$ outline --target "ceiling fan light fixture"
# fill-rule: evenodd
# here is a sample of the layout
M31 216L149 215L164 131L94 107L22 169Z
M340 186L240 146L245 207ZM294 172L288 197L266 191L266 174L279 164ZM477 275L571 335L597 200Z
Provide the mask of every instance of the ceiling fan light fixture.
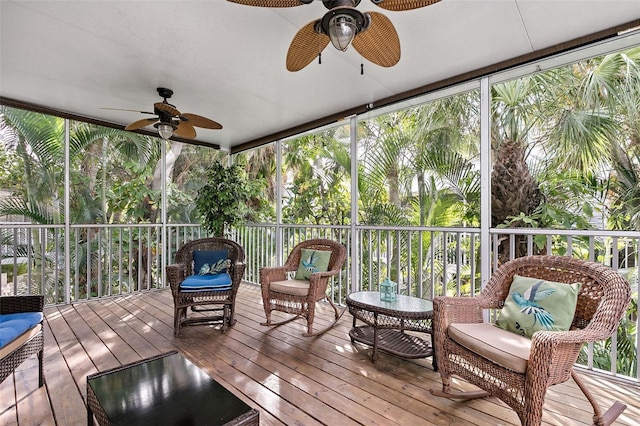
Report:
M335 48L341 51L345 51L351 43L356 35L368 28L370 21L368 14L364 14L352 7L348 6L341 6L333 9L326 13L321 20L317 21L315 28L317 32L327 35Z
M356 25L352 16L345 14L340 14L332 17L329 22L329 37L334 47L341 51L346 51L348 47L357 33L358 30Z
M159 123L157 126L158 132L161 138L165 140L167 140L172 137L174 129L172 125L164 123Z

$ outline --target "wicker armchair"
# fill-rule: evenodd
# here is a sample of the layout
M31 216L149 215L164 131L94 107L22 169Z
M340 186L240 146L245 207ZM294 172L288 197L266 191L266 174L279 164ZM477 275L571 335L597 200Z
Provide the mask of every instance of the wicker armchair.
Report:
M552 385L564 382L572 377L591 404L594 411L593 424L604 425L612 423L627 406L617 402L603 414L593 396L573 369L583 343L606 340L615 332L630 300L630 286L618 273L603 265L563 256L527 256L507 262L496 271L480 295L472 298L438 297L434 300L434 312L435 344L439 370L443 384L442 390L431 389L433 395L459 399L469 399L492 395L502 400L516 411L523 425L541 425L544 400L547 388ZM483 325L483 309L499 309L503 307L515 274L568 284L580 282L582 286L578 294L577 306L569 331L536 331L531 339L497 328L490 324ZM506 333L502 342L510 341L509 335L524 339L525 356L521 356L522 368L506 368L500 364L496 357L482 356L455 341L456 331L462 327L477 327L478 332L487 325L489 333ZM479 387L483 391L457 392L450 389L451 375L456 375ZM504 350L504 343L498 350Z
M341 244L332 240L322 239L311 239L298 244L292 250L283 266L275 267L264 267L260 269L260 278L266 321L260 324L267 326L278 326L289 322L301 317L305 318L307 323L307 332L302 336L317 336L329 330L341 317L345 310L339 310L326 294L329 278L339 274L346 258L346 248ZM304 280L289 279L289 276L299 268L303 249L326 251L331 251L327 272L317 272L310 275L309 281ZM316 302L326 299L333 309L335 314L333 322L321 330L313 332ZM275 323L271 321L271 313L275 310L295 315L283 321Z
M235 300L245 269L245 253L243 248L234 241L223 238L212 237L194 240L185 244L176 252L175 263L166 267L166 272L174 301L174 335L178 338L181 327L191 325L201 325L221 323L223 333L231 326L235 324ZM220 290L208 289L201 291L186 291L181 286L186 278L194 275L194 251L200 251L228 250L229 265L228 270L231 280L231 286ZM188 308L197 313L214 312L209 314L188 317L187 312Z
M0 350L0 383L2 383L19 365L33 354L37 354L39 365L39 387L43 386L43 354L44 342L42 321L39 325L31 329L11 342ZM44 304L44 296L32 295L34 296L6 296L0 297L0 315L30 312L42 312Z

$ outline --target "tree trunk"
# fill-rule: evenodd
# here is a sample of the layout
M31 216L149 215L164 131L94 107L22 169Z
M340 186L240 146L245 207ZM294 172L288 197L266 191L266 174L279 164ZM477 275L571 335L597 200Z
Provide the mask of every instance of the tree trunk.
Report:
M542 201L542 194L537 184L531 175L525 159L524 145L518 141L502 141L497 150L491 177L491 192L492 198L491 212L492 228L502 224L509 218L523 213L528 216L532 214ZM500 261L508 260L510 257L508 240L500 242L499 253ZM526 245L523 238L518 238L516 242L516 250L515 257L526 255ZM528 225L521 223L514 223L509 227L525 227Z

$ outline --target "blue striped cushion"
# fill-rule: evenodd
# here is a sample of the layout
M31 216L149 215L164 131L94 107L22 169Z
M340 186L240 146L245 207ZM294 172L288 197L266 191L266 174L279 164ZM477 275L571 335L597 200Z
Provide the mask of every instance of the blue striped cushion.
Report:
M221 274L209 275L193 275L186 277L180 286L180 291L185 292L191 292L213 290L230 290L232 286L232 279L228 273L219 273Z

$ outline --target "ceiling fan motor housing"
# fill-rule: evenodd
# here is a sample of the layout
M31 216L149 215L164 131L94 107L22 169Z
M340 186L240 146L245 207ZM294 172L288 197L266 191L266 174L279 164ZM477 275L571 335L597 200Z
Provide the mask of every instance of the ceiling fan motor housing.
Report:
M356 34L366 30L369 26L370 22L370 18L369 14L361 12L350 6L340 6L332 9L323 16L322 19L317 21L314 27L317 33L329 35L329 25L332 18L339 15L346 15L351 18L355 26Z
M157 90L158 94L162 97L166 99L165 100L169 98L173 95L173 91L171 89L160 87L158 87Z
M357 7L359 4L361 0L322 0L322 1L324 5L327 9L332 9L336 7L342 6L353 7ZM307 2L304 0L298 0L305 4Z

